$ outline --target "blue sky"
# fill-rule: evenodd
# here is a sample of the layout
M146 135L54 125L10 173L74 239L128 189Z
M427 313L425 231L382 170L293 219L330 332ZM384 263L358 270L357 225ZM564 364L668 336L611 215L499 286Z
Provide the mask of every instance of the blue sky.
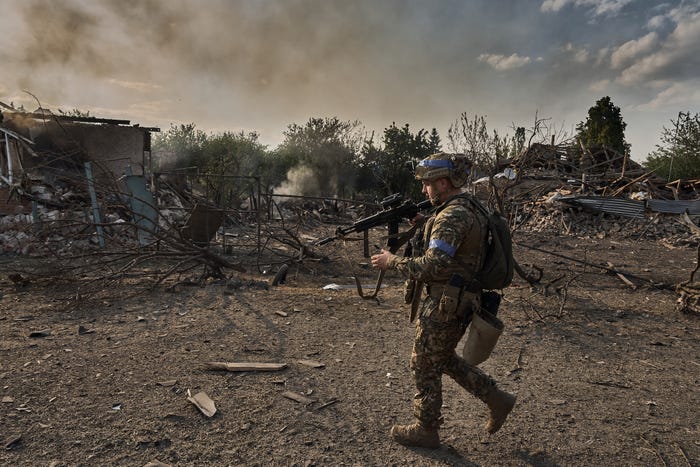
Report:
M407 124L414 130L436 128L446 142L448 127L463 114L485 116L489 129L513 135L513 126L532 127L536 116L544 120L558 141L574 134L575 125L586 118L588 108L605 95L621 108L634 160L643 160L659 141L661 131L681 111L700 112L700 0L659 2L640 0L246 0L83 0L0 0L0 100L35 108L37 103L25 90L35 95L45 107L88 110L95 116L127 119L148 127L193 122L204 131L259 131L262 141L274 148L289 123L305 123L310 117L332 117L361 122L367 130L379 133L393 122Z

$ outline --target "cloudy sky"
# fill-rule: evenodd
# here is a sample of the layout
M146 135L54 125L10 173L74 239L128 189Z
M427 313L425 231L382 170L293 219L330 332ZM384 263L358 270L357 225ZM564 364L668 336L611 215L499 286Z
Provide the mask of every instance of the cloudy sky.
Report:
M408 122L412 130L437 128L445 142L448 127L462 114L486 116L488 128L511 134L513 126L531 127L537 114L560 135L573 134L575 125L586 118L587 110L605 95L621 108L634 160L643 160L659 141L661 131L681 111L700 112L700 0L659 2L643 0L35 0L0 0L0 101L35 109L34 94L46 108L89 110L92 115L167 129L170 124L191 123L206 131L257 131L271 148L280 142L289 123L305 123L310 117L332 117L361 122L367 130L380 132L394 121L400 126Z

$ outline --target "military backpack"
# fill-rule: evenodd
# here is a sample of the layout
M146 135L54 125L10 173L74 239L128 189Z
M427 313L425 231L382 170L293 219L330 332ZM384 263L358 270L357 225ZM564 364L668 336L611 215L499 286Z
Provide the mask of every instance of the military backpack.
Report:
M486 219L488 228L485 257L482 267L476 275L475 284L469 288L491 290L507 288L512 282L515 261L513 256L511 232L507 220L497 212L488 211L475 197L467 196L471 203Z

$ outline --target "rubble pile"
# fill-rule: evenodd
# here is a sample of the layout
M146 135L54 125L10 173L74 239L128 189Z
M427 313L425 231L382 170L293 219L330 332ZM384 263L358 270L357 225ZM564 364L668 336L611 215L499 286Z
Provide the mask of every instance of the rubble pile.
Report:
M520 204L515 216L511 221L515 230L523 230L551 235L568 235L589 238L623 238L638 241L643 239L650 240L663 240L669 244L681 246L694 246L700 239L700 235L687 224L681 221L677 214L650 213L641 218L627 217L601 212L592 212L581 207L575 207L559 200L571 192L565 190L557 190L546 194L533 202ZM689 216L696 225L700 224L700 215Z
M0 219L0 245L2 245L2 253L10 253L27 255L58 254L62 254L72 251L78 252L95 251L99 250L99 240L94 228L88 228L83 212L73 211L57 214L57 211L44 212L40 210L36 223L32 215L26 215L6 216ZM135 237L125 220L111 216L107 216L108 220L104 227L103 234L108 238L118 238L121 246L136 244Z
M670 182L645 171L641 165L608 148L581 149L571 146L534 144L516 158L501 162L504 173L491 180L492 188L497 190L514 228L555 235L572 235L591 238L617 237L638 240L661 240L674 245L696 245L700 238L697 227L700 222L700 180L678 180ZM484 196L484 185L476 192Z
M0 244L2 247L0 253L6 253L29 254L31 250L32 237L31 232L31 226L33 222L31 215L18 214L16 215L0 217Z
M568 174L572 176L579 176L583 174L590 176L608 176L614 174L630 177L634 177L644 174L644 170L642 166L628 158L626 154L622 154L610 148L600 146L598 147L587 148L565 143L561 145L534 143L516 157L501 162L501 168L510 167L517 170L536 171L549 171L556 174Z
M698 234L677 214L644 211L643 216L627 217L603 211L594 212L586 207L572 205L570 199L580 193L580 189L570 183L564 183L558 188L550 181L539 186L537 190L510 189L506 202L511 223L515 231L524 230L552 235L570 235L591 238L624 238L636 240L664 240L670 244L692 246L698 242ZM3 253L36 254L49 250L63 252L67 249L93 251L100 247L92 210L88 205L67 201L89 198L78 187L55 189L50 184L35 185L27 192L36 203L36 212L0 216L0 249ZM304 230L301 235L312 239L314 229L324 229L323 236L336 225L346 224L372 213L375 208L372 203L333 202L332 200L283 198L263 207L260 236L289 236L283 229ZM116 244L120 248L138 248L137 230L127 196L122 192L103 197L100 226L108 244ZM161 187L156 193L158 231L179 230L186 222L193 205L206 200L179 192L169 187ZM210 241L231 252L254 248L256 229L249 221L229 213ZM699 214L692 214L687 217L697 225L700 221ZM261 243L271 246L268 238L262 238Z
M193 270L193 265L204 265L204 273L198 268L197 277L187 277L195 283L211 277L221 278L226 270L259 272L277 270L279 265L323 260L323 252L314 252L314 242L333 231L336 225L352 222L356 218L365 216L371 204L320 198L316 199L284 197L274 200L272 195L265 195L255 202L244 200L247 205L238 210L219 208L205 196L206 191L195 183L185 189L168 184L153 183L153 214L150 226L142 227L143 214L134 206L135 197L124 188L119 180L96 186L96 204L91 203L85 180L76 175L58 189L48 179L44 183L18 184L12 196L20 196L30 207L17 214L0 215L0 253L27 255L52 264L46 271L66 279L74 276L110 279L121 277L128 267L134 273L158 275L154 280L158 284L167 276ZM207 226L213 218L219 219Z

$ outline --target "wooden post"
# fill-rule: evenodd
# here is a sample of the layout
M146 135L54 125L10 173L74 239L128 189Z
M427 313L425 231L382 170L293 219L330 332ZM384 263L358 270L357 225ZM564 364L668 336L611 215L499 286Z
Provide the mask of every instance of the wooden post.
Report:
M90 195L93 212L93 224L95 224L99 242L100 247L104 247L104 238L103 233L99 211L94 184L93 176L91 170L91 162L85 162L85 166L86 176L88 183L88 190Z

